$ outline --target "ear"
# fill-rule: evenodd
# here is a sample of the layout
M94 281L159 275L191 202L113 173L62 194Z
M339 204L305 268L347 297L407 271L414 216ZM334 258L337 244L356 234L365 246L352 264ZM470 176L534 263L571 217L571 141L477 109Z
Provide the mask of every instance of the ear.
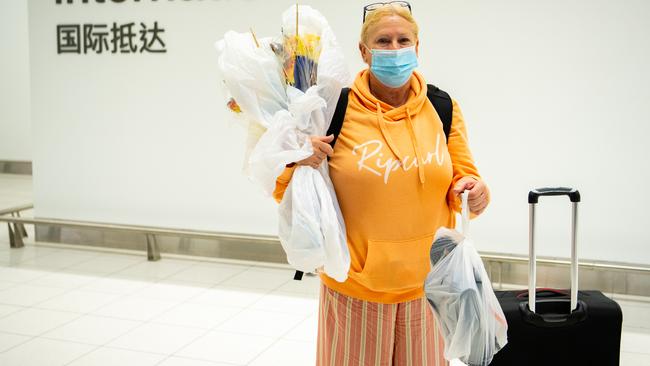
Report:
M359 42L359 50L362 58L364 62L370 66L371 60L371 54L366 46L361 42Z
M419 56L419 38L416 42L415 48L416 56L420 57Z

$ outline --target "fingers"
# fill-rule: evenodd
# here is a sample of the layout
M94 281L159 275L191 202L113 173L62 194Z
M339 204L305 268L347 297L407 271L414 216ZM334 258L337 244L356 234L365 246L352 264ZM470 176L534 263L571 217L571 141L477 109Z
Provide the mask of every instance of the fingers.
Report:
M311 141L313 149L313 155L296 163L302 165L310 166L316 168L329 156L333 156L333 149L329 142L333 141L335 135L330 135L326 136L311 136Z
M464 177L457 181L453 188L453 193L458 196L466 190L470 190L474 188L477 182L474 178L470 177Z
M470 203L473 202L477 202L481 200L485 195L486 194L485 190L483 186L479 184L478 184L473 187L473 188L469 190L468 200Z
M484 196L480 197L482 198L472 201L468 201L468 205L470 212L477 214L482 211L486 208L488 204L488 199Z
M329 144L330 143L334 140L334 135L332 134L325 136L317 136L317 137L319 140Z
M471 204L472 202L473 201L478 201L484 197L487 196L487 190L485 186L482 182L476 182L476 184L469 190L469 194L468 199Z
M477 204L473 207L470 206L470 212L474 213L475 215L479 215L487 208L488 204L488 200L485 200Z
M468 205L471 212L477 215L481 214L486 208L489 202L489 192L485 183L472 177L463 177L457 181L452 190L455 196L459 196L465 191L469 191L468 198Z
M455 196L459 196L464 190L465 192L465 182L460 181L456 183L456 184L452 189Z
M478 181L475 185L470 191L469 195L468 204L471 212L477 215L481 214L487 206L489 202L489 192L486 185L482 182Z
M311 144L314 149L314 152L320 152L328 156L332 156L334 150L327 140L333 140L335 135L330 135L328 136L316 136L312 137Z
M309 166L313 168L318 168L321 163L324 159L319 157L315 155L313 155L296 163L299 165L302 165Z

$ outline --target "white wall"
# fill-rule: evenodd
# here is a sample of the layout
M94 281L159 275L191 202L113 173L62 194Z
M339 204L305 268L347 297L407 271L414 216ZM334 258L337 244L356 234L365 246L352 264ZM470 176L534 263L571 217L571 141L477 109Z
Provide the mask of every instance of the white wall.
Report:
M275 203L265 197L240 174L243 151L243 131L229 123L218 84L213 43L228 29L244 31L252 25L260 36L278 33L281 13L292 1L150 1L98 4L54 5L54 1L29 1L34 152L35 207L37 216L240 232L276 234ZM650 3L642 1L471 1L444 2L412 1L414 13L421 26L421 69L429 81L448 91L458 100L468 122L470 139L479 168L492 189L493 201L488 211L472 225L478 248L485 251L527 253L527 193L530 188L548 185L578 186L582 193L580 242L582 258L650 264L649 235L643 228L643 214L650 201L644 189L650 170L645 160L650 150L646 144L649 93L650 29ZM151 24L156 19L165 30L166 54L110 55L56 55L55 24L64 23L144 21ZM349 57L350 70L355 73L363 67L356 51L364 1L318 1L305 2L322 11L331 23ZM540 208L540 255L568 256L569 205L566 200L548 199Z
M449 89L459 99L470 127L470 139L480 170L492 187L493 204L483 217L474 224L476 236L485 251L527 253L527 218L526 193L529 188L548 185L567 185L579 188L584 198L580 208L580 250L582 258L650 263L650 235L645 228L644 216L650 200L643 187L650 178L650 149L646 141L649 132L650 68L650 4L646 1L495 1L447 2L431 12L426 41L440 45L426 48L425 62L429 77ZM541 254L569 257L570 207L567 200L541 200L539 215L539 248Z
M26 0L2 0L0 4L0 138L0 160L27 161L32 160L32 141L29 110L29 50L27 4Z

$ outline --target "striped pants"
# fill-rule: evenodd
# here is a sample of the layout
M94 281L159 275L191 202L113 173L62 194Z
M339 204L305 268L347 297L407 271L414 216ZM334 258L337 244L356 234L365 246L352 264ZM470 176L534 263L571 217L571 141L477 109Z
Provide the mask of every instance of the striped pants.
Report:
M438 330L435 318L425 298L397 304L384 304L365 301L349 297L332 290L321 283L318 331L317 358L316 366L438 366L449 365L443 356L444 346L443 339Z

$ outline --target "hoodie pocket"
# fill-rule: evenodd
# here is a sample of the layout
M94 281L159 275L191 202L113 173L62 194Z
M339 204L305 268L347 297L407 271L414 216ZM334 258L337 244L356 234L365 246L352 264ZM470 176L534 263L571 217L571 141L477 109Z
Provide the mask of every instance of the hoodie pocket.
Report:
M430 268L429 253L434 235L433 233L404 240L369 240L366 262L361 272L354 274L355 279L369 289L378 292L399 292L422 287Z

